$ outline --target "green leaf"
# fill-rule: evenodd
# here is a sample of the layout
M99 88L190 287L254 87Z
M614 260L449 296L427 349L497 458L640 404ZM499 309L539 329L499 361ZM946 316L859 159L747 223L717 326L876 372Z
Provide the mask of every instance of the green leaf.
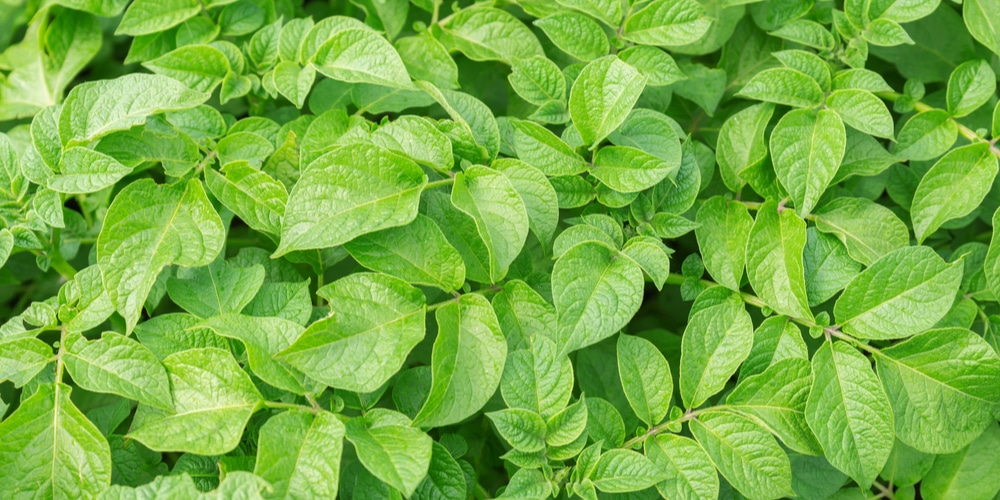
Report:
M556 0L556 4L574 9L594 17L603 22L608 26L615 27L621 23L622 17L622 4L613 0Z
M723 413L709 413L691 421L691 433L706 452L726 480L737 490L750 498L771 499L794 496L791 486L791 469L789 459L772 436L762 428L747 418L733 414Z
M585 66L571 88L569 100L569 111L575 125L584 143L593 148L623 123L640 96L647 80L639 71L614 56L607 56L592 61Z
M617 349L618 369L625 394L636 415L650 427L659 423L667 414L673 393L673 381L668 363L661 352L649 341L638 336L622 335L618 338Z
M846 247L834 236L820 232L815 228L809 228L806 233L807 239L804 251L803 262L808 302L810 306L815 306L825 302L848 285L851 280L861 271L861 265L849 257Z
M132 172L132 169L123 165L113 157L94 150L82 147L70 147L64 151L59 164L60 173L53 175L47 179L47 184L50 189L59 193L80 194L96 192L113 185Z
M827 108L837 113L846 124L862 132L878 137L893 139L894 125L892 117L884 103L868 90L852 89L835 90L826 97L826 104Z
M825 343L814 355L812 362L814 380L805 408L806 420L822 447L829 462L863 486L870 485L886 462L893 447L893 414L887 396L867 359L847 344L839 341Z
M896 435L899 440L921 451L935 454L954 453L973 442L993 421L992 413L1000 399L1000 359L983 338L964 328L948 328L929 331L883 350L876 358L878 373L888 395L896 416Z
M288 61L283 61L277 65L274 70L274 81L277 91L291 102L298 108L302 107L315 79L315 75L316 71L313 66L299 67L296 63Z
M523 452L530 453L541 451L545 449L546 423L539 414L525 409L511 408L488 413L486 415L496 428L501 437L515 449Z
M367 83L409 90L413 86L402 59L390 43L377 33L367 29L345 29L338 32L324 42L316 51L311 60L317 71L335 80L351 83Z
M535 123L516 119L511 120L514 130L514 147L520 159L535 167L548 176L565 176L574 175L584 172L589 168L587 162L568 145L546 128Z
M196 15L202 8L196 0L168 0L164 1L152 0L137 0L129 6L114 34L135 36L153 33L166 30L175 26Z
M596 343L612 335L626 325L638 310L642 300L642 272L638 265L630 259L620 257L617 251L603 244L595 242L583 242L571 248L556 261L551 278L552 293L558 318L557 344L561 353L565 354Z
M782 316L775 316L766 319L760 324L754 334L753 346L749 355L740 368L739 378L741 381L749 376L756 375L764 372L770 366L782 360L790 358L797 358L808 359L808 351L798 326L786 317Z
M454 165L454 158L451 144L447 136L438 130L431 120L414 116L402 116L394 121L381 126L372 133L371 138L373 143L387 149L402 152L418 163L440 170L450 170Z
M224 314L202 322L197 326L209 329L220 336L239 340L244 345L250 368L255 375L272 386L300 395L315 390L317 384L289 365L282 360L275 360L274 356L291 345L304 331L300 325L284 319L271 317L261 318L236 314Z
M874 20L868 25L863 33L864 38L871 44L876 46L889 47L904 44L914 45L915 43L910 37L904 28L894 21L889 19L880 18Z
M191 269L180 269L175 277L171 277L167 282L167 291L172 301L191 314L204 318L231 313L239 313L252 300L264 282L265 274L264 266L236 267L219 258L208 266Z
M900 132L893 150L894 154L902 158L921 161L933 159L948 151L955 142L958 132L957 123L951 119L949 114L943 110L932 109L918 113L907 120Z
M221 51L211 45L187 45L176 49L155 59L143 63L143 66L157 74L166 76L181 82L189 88L202 92L210 92L222 82L230 68L228 60Z
M822 449L807 424L805 417L805 406L813 381L812 371L809 361L803 357L790 357L773 363L762 373L745 378L727 397L726 403L740 412L757 419L791 449L805 454L816 455L822 454Z
M764 138L765 131L773 114L775 106L769 103L761 103L749 107L731 116L722 126L718 140L717 157L723 181L731 190L738 190L745 185L747 181L740 175L763 162L767 156L767 145Z
M618 58L637 69L641 73L648 77L647 86L665 86L686 79L687 77L671 56L662 50L649 46L640 45L627 48L618 53Z
M624 25L623 38L636 43L647 45L674 46L684 45L698 41L707 33L712 23L701 4L692 0L654 0L654 1L628 17Z
M409 283L428 286L435 286L446 291L459 289L465 281L465 265L459 252L450 244L434 220L422 215L418 215L410 224L363 235L345 244L345 249L362 265L372 270L392 275Z
M674 498L686 500L705 498L717 498L719 494L719 476L712 461L698 443L689 438L671 434L661 434L652 439L647 439L644 444L646 456L667 473L667 478L656 485L657 489L664 498Z
M507 346L493 309L485 299L478 295L464 295L459 299L438 309L435 315L439 328L437 338L434 343L432 359L432 384L429 394L413 424L422 427L439 427L459 422L480 410L495 392L500 380L507 353Z
M938 322L950 309L962 280L963 266L961 260L947 265L931 248L924 246L901 248L882 257L851 281L835 304L834 313L838 323L845 332L862 339L891 339L908 337L926 330Z
M562 12L533 21L560 50L581 61L591 61L609 53L609 42L603 28L589 16L574 12Z
M314 323L289 346L283 347L277 358L304 372L311 378L333 387L359 392L370 392L376 390L401 368L406 356L424 336L425 299L422 292L399 279L374 273L353 273L321 289L316 293L329 300L332 316Z
M557 193L543 173L527 163L514 159L498 159L491 166L506 176L524 203L529 221L529 228L543 245L547 245L552 239L559 221L559 210Z
M971 498L992 498L1000 489L1000 462L998 458L1000 447L1000 428L995 424L990 424L982 435L975 441L963 449L952 454L938 456L934 461L933 466L924 477L920 484L920 490L923 497L955 500Z
M194 180L172 186L158 186L151 180L142 180L130 184L118 194L109 209L97 242L97 260L108 295L118 312L125 318L128 332L138 323L141 310L161 270L171 264L189 267L205 266L212 262L222 249L224 233L222 221L207 197L200 182Z
M284 185L272 178L268 173L254 168L244 161L237 161L224 166L222 173L213 169L208 169L205 174L206 185L211 193L227 208L232 211L251 228L275 236L279 235L283 216L288 195Z
M643 270L651 279L658 290L662 290L662 286L669 277L670 257L671 251L657 238L642 235L630 238L622 248L622 253L638 263Z
M984 276L990 289L996 297L1000 297L1000 209L994 213L992 220L993 232L987 254L986 253L984 264Z
M869 266L884 255L909 244L909 232L905 224L889 209L864 198L838 198L820 208L815 214L816 226L819 231L835 236L843 242L850 257L862 264Z
M939 160L922 178L913 196L911 210L914 232L919 244L948 221L963 217L977 208L986 196L998 172L998 160L988 143L977 143L953 150Z
M442 31L445 36L442 42L459 50L469 58L475 61L497 60L510 63L518 59L526 59L536 56L545 56L539 41L528 27L511 14L503 10L487 7L461 9L443 25Z
M754 222L749 213L746 205L718 196L707 200L698 211L696 217L698 225L695 229L698 244L705 266L712 278L720 284L733 290L739 290L745 268L747 244Z
M432 439L426 434L418 429L392 422L381 422L370 417L353 418L346 424L346 437L354 446L361 463L375 476L409 497L427 474L432 454Z
M123 76L112 80L103 80L83 83L73 88L63 104L63 109L59 119L59 134L64 145L75 142L86 143L118 130L125 130L145 122L147 115L195 107L209 99L209 94L191 90L181 83L166 76L137 73Z
M806 243L806 223L793 212L786 209L779 211L778 204L772 201L762 204L757 212L757 217L749 234L749 239L746 249L747 272L750 284L761 299L776 312L798 318L812 318L807 296L803 262L803 253Z
M168 410L174 408L167 372L152 352L137 341L116 333L104 332L99 340L88 342L79 334L70 334L66 337L63 359L66 368L77 385L91 391L117 394L144 404Z
M785 68L772 68L759 72L746 83L737 95L745 98L802 108L811 107L821 104L823 100L823 92L818 83L806 74L796 70Z
M464 262L467 280L482 283L493 283L489 273L490 261L489 252L478 232L475 222L471 217L454 207L448 193L431 191L424 196L426 215L437 223L450 244L459 252Z
M1000 28L997 24L994 14L1000 6L997 0L972 0L963 6L962 16L971 35L995 54L1000 54Z
M482 166L473 166L456 175L451 195L452 204L474 220L479 234L489 251L490 263L489 274L494 283L505 278L510 265L521 251L528 233L530 223L524 202L508 177L502 173Z
M605 493L620 493L643 490L652 486L666 478L666 473L648 458L641 454L634 451L621 449L614 449L602 454L590 476L595 487Z
M128 437L158 451L179 451L207 455L218 455L226 453L238 446L244 428L261 401L261 396L248 375L243 371L229 352L214 348L197 348L175 353L162 360L168 373L174 404L174 412L155 409L141 404L136 411Z
M333 497L337 495L345 426L335 415L322 411L312 414L299 410L290 410L271 417L261 426L254 473L271 483L273 498Z
M557 64L544 57L536 56L528 59L521 59L514 61L508 80L513 90L522 98L535 105L542 105L550 101L564 102L566 98L566 80Z
M773 36L781 38L805 45L814 48L824 50L829 50L833 48L835 42L833 36L828 29L821 24L814 21L803 19L798 19L791 22L787 23L768 33Z
M283 255L294 250L335 247L367 233L410 223L416 216L420 194L428 178L415 163L376 146L360 144L337 148L309 164L289 194L282 223L281 240L275 255Z
M22 387L33 379L48 365L53 355L51 347L35 337L24 337L0 342L0 381L10 380L17 387Z
M439 88L453 90L458 88L458 70L457 66L447 50L428 30L415 36L399 38L395 43L396 48L413 79L431 82Z
M838 115L827 110L820 110L817 114L810 110L795 110L788 113L779 121L771 135L770 143L774 168L778 178L790 194L800 215L807 216L815 206L839 168L846 146L846 133L842 122Z
M412 498L419 500L430 499L455 500L467 498L467 487L465 471L445 446L436 442L432 443L432 454L427 476L419 485Z
M49 498L83 496L96 496L110 485L112 473L112 462L108 443L95 426L74 405L70 398L71 388L61 383L41 385L31 397L23 401L16 411L0 424L0 433L4 438L0 443L0 475L6 479L0 483L0 495L11 498L25 495Z
M604 184L618 192L628 193L641 191L650 188L666 178L679 167L679 162L671 164L656 156L638 149L626 146L607 146L598 150L593 159L594 166L590 173Z
M721 391L731 377L750 353L753 342L753 325L750 317L741 303L729 300L697 312L690 317L681 340L681 348L679 389L685 408L692 409L701 406L708 398Z
M544 418L548 418L563 409L570 400L573 387L573 368L568 357L557 355L555 344L547 338L539 336L532 340L530 348L510 352L507 358L500 384L501 393L505 403L512 408L522 408L539 414Z

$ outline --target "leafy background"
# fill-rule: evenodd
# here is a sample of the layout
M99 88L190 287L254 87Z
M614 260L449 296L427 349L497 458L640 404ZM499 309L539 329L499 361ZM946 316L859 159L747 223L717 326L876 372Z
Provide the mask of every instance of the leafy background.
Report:
M1000 2L917 0L520 0L516 2L229 0L0 0L0 283L5 318L0 334L0 498L550 498L909 498L989 500L1000 492L1000 343L998 207Z

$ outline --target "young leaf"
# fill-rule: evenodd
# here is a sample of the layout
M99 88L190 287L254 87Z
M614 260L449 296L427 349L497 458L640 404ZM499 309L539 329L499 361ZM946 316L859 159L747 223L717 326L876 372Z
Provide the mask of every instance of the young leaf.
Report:
M332 414L323 411L313 414L298 410L291 410L273 416L261 427L256 459L253 472L270 483L275 496L289 498L318 496L331 498L337 495L345 428L342 422Z
M918 242L921 243L945 223L950 220L963 217L976 209L985 197L998 172L998 159L987 143L979 143L955 149L940 159L922 178L913 196L911 210L914 232Z
M618 367L623 389L633 410L639 418L651 427L663 420L669 409L673 391L673 381L668 363L656 346L647 340L637 336L621 335L618 340L617 349Z
M171 395L167 372L152 352L140 343L127 337L111 332L104 332L99 340L88 342L79 334L69 334L65 340L64 363L74 381L81 387L91 391L117 394L159 408L169 410L174 407Z
M644 490L667 478L666 473L658 467L648 458L641 454L631 450L615 449L607 452L602 455L595 466L590 478L596 488L603 492L610 493L620 493Z
M512 123L514 130L514 147L520 159L537 168L548 176L566 176L580 174L588 169L587 162L581 157L567 144L550 131L542 126L535 123L514 119Z
M772 68L759 72L743 86L738 95L746 98L796 107L803 108L819 105L823 100L823 92L818 83L806 74L793 69L783 68Z
M842 89L830 93L826 98L826 106L839 115L846 124L862 132L878 137L892 139L894 131L893 120L891 115L883 102L869 91L858 89Z
M849 255L859 263L869 266L884 255L909 244L909 232L905 224L889 209L864 198L839 198L818 209L815 215L816 226L819 231L835 236L843 242Z
M698 443L689 438L671 434L661 434L652 439L646 440L644 444L646 456L667 473L668 477L656 485L657 489L663 497L690 500L702 498L716 498L719 493L719 483L718 474L712 461Z
M535 56L545 56L538 40L528 27L511 14L503 10L493 8L483 7L462 9L447 21L441 29L445 36L442 41L461 51L469 58L475 61L497 60L509 63L518 59L525 59Z
M732 290L739 290L744 272L748 239L754 222L749 213L746 205L717 196L710 199L698 210L696 217L697 226L695 232L705 266L711 276L719 283Z
M749 419L733 414L712 412L691 421L691 433L707 453L723 476L736 489L748 497L764 499L775 499L794 495L791 486L792 473L788 457L769 433Z
M566 98L566 80L557 65L549 59L540 56L536 56L529 59L516 60L512 66L512 70L508 80L513 90L521 97L532 104L541 105L550 101L564 102Z
M317 291L320 296L329 299L333 315L312 324L289 346L283 346L277 358L306 373L311 378L333 387L359 392L370 392L379 388L400 368L407 355L424 336L425 299L423 293L401 280L385 275L370 273L353 273Z
M546 423L541 416L530 410L514 408L492 412L486 414L497 430L501 437L515 449L523 452L530 453L541 451L545 449L546 441Z
M427 176L415 163L376 146L358 144L335 149L309 164L289 194L282 223L281 240L275 255L283 255L294 250L333 247L347 242L358 236L383 229L408 224L416 217L420 193L427 182Z
M721 129L718 142L717 157L723 181L730 190L738 190L746 184L746 180L740 175L747 170L760 164L767 157L767 145L764 139L765 130L773 114L775 106L769 103L760 103L742 110L726 120Z
M842 342L825 342L815 354L812 361L814 380L805 408L806 420L822 447L829 462L863 486L872 483L886 462L893 447L893 414L886 394L871 368L870 362L853 348Z
M335 80L351 83L367 83L409 90L413 86L402 60L397 52L387 40L373 31L366 29L346 29L336 33L318 48L311 60L319 72Z
M25 337L5 341L0 344L0 381L10 380L17 387L21 387L29 382L48 365L52 356L52 348L37 338L31 337Z
M776 202L767 202L760 206L757 213L757 218L750 232L746 250L747 273L751 285L761 299L770 307L779 313L798 318L812 318L812 313L809 308L804 278L803 251L806 244L806 233L805 222L789 210L779 211Z
M480 295L464 295L458 300L438 309L435 315L439 328L432 355L432 383L429 395L414 421L414 425L422 427L439 427L459 422L480 410L494 393L499 383L507 353L506 342L491 305Z
M205 174L206 185L211 193L227 208L232 211L249 226L254 229L275 236L280 234L281 222L288 196L285 187L266 172L253 168L244 160L224 165L222 172L209 168Z
M608 54L609 50L609 44L607 36L601 26L589 16L574 12L564 12L545 17L534 22L559 49L573 57L582 61L589 61Z
M150 61L144 62L143 66L157 74L167 76L181 82L189 88L202 92L210 92L223 81L230 69L230 65L225 55L218 49L209 45L186 45Z
M118 194L109 209L97 242L97 263L101 271L108 295L117 310L125 319L129 331L137 324L144 303L162 269L168 265L175 264L187 267L205 266L213 261L222 249L224 233L222 221L207 197L200 182L194 180L172 186L160 186L148 179L132 183Z
M196 0L169 0L165 1L149 0L137 0L126 11L115 33L121 35L135 36L163 31L173 27L196 15L202 8Z
M692 409L701 406L708 398L722 390L727 382L750 352L753 341L753 325L751 319L742 304L726 301L699 311L692 315L682 337L680 366L679 389L685 408Z
M624 121L639 97L648 79L635 69L614 56L606 56L590 62L580 73L573 85L569 99L569 111L584 143L591 148L595 147Z
M408 497L412 494L427 473L431 458L433 442L429 436L418 429L390 422L380 422L370 417L361 417L350 420L346 426L346 437L355 447L359 460L373 475L395 488Z
M629 16L624 24L623 39L645 45L676 46L689 44L695 42L704 36L712 24L704 9L699 3L692 0L656 0Z
M565 354L598 342L612 335L626 324L638 310L642 299L642 272L638 265L630 259L620 257L617 251L603 244L595 242L583 242L571 248L557 260L552 272L551 284L554 303L558 316L558 329L556 338L560 353Z
M838 323L845 332L862 339L891 339L908 337L930 328L946 314L950 308L960 285L963 273L962 261L946 264L930 247L919 246L902 248L882 257L851 281L835 304L834 314Z
M793 110L785 115L775 127L770 139L770 145L775 173L794 201L798 213L803 217L809 214L836 174L842 160L846 146L846 133L842 122L838 115L827 110L820 110L817 114L810 110Z
M955 68L949 79L947 89L947 107L950 114L955 118L966 116L988 102L991 97L996 93L996 75L991 68L988 61L981 60L968 61Z

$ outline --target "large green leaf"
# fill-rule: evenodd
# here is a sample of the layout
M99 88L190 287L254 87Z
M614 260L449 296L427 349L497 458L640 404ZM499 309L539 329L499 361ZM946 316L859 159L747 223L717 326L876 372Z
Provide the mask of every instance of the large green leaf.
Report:
M532 340L531 348L513 351L508 354L500 384L501 394L506 404L511 408L522 408L538 413L544 418L550 417L564 408L571 398L573 386L573 366L567 356L558 356L555 344L546 337L538 336Z
M1000 427L992 422L981 436L968 446L952 454L938 456L920 484L920 490L923 497L946 500L959 500L975 498L993 498L1000 490Z
M79 334L69 334L65 340L64 362L67 370L79 386L92 391L117 394L149 405L168 410L173 408L173 404L167 372L152 352L141 343L116 333L104 332L99 340L88 342Z
M814 215L817 229L822 232L834 235L843 242L851 258L868 267L885 254L909 244L909 231L906 226L890 209L863 198L838 198L820 208Z
M677 46L695 42L704 36L712 24L712 20L706 15L705 10L700 3L693 0L655 0L640 10L629 16L625 24L621 35L626 39L643 45Z
M719 490L719 476L712 461L698 443L689 438L671 434L661 434L652 439L645 440L645 453L650 459L668 474L668 478L657 484L657 489L664 498L674 498L688 500L704 498L717 498Z
M410 496L427 474L432 455L433 440L425 433L407 425L405 417L395 414L403 419L381 418L373 412L367 416L351 419L346 426L346 437L353 445L362 464L374 475L406 496Z
M221 172L211 169L205 172L205 181L209 190L224 206L232 211L253 229L275 236L280 234L282 220L288 196L285 186L263 171L251 167L249 163L240 161L225 165Z
M314 414L299 410L292 410L273 416L261 427L254 473L268 481L273 489L272 498L290 499L323 497L332 498L337 495L340 472L340 462L345 432L345 426L335 415L321 411Z
M746 261L748 239L754 223L745 205L717 196L706 201L697 212L695 233L704 264L712 278L722 285L733 290L740 289Z
M649 341L638 336L622 335L618 339L617 350L618 366L623 388L632 408L640 419L650 426L658 424L667 414L673 393L673 381L669 365L661 352Z
M584 144L593 148L623 123L644 89L647 78L634 68L614 56L607 56L591 62L585 66L572 86L569 99L569 112Z
M706 452L720 472L733 487L748 497L760 499L773 499L794 496L791 486L792 474L788 457L775 440L767 431L747 418L733 414L712 412L691 421L691 433Z
M680 394L686 408L693 409L704 403L708 398L722 390L727 382L750 352L753 341L753 322L741 302L729 300L696 312L691 316L682 337L679 384Z
M317 71L335 80L351 83L367 83L404 89L408 89L413 87L404 64L395 48L381 35L369 29L346 29L338 32L324 42L317 50L311 61L315 66Z
M776 175L791 196L800 215L805 216L810 213L836 174L844 155L846 144L846 133L843 123L837 114L827 110L821 110L817 113L810 110L795 110L788 113L777 123L771 135L770 144L772 159Z
M978 143L953 150L939 160L922 178L913 196L911 211L914 233L920 244L944 224L950 220L966 216L978 207L986 196L998 172L998 159L988 143Z
M751 285L761 299L770 307L779 313L799 318L812 318L812 313L809 308L804 274L803 253L806 243L806 223L790 210L782 209L774 202L766 202L757 210L757 217L750 232L746 250L747 274Z
M412 284L435 286L447 291L455 290L461 287L465 280L465 265L460 254L448 241L438 225L428 217L419 215L409 224L363 235L345 244L345 249L361 264L370 269L394 276Z

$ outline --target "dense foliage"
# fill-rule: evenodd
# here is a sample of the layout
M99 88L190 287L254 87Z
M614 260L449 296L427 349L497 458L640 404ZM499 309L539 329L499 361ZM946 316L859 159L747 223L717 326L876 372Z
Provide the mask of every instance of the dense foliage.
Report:
M998 71L1000 66L1000 0L556 0L440 1L435 0L0 0L0 324L0 498L275 498L546 499L854 498L991 500L1000 492L1000 220Z

